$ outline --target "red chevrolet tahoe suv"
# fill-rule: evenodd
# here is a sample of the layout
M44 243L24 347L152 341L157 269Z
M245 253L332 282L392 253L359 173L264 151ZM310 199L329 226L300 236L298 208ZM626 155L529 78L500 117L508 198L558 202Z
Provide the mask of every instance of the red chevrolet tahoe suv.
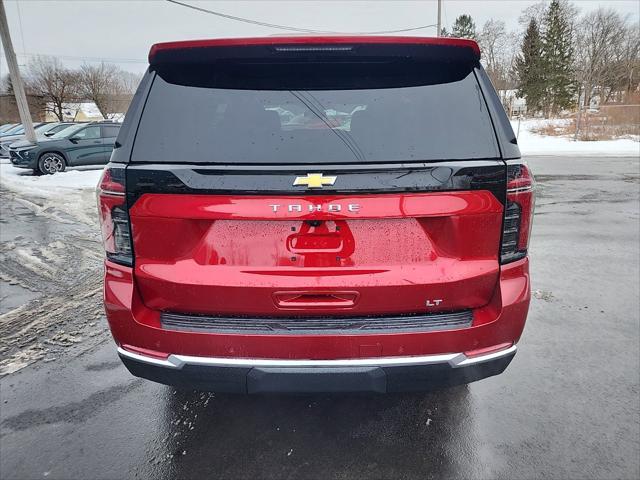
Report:
M521 157L510 123L480 62L478 44L460 38L368 37L279 37L175 42L153 45L149 55L149 67L132 102L99 187L99 213L106 252L104 294L107 318L121 358L132 374L166 384L225 392L258 393L272 392L405 391L466 383L501 373L513 359L531 301L527 251L533 210L533 177Z

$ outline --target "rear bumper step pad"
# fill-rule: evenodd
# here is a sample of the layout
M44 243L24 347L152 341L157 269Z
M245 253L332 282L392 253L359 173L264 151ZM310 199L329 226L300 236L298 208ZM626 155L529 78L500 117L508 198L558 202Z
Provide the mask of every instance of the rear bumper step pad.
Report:
M301 318L219 317L165 313L161 314L161 323L163 328L170 330L187 331L262 334L302 333L309 334L348 334L368 332L376 333L393 332L425 332L469 328L473 320L473 312L469 310L455 312L399 316L367 317L313 317Z

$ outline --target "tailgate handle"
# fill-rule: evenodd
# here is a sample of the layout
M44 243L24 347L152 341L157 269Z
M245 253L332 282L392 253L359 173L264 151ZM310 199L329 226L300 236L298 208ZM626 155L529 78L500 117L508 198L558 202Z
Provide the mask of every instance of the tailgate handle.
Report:
M323 308L327 307L334 308L349 308L354 306L359 296L359 292L351 291L329 292L303 291L294 292L274 292L273 297L276 305L281 308Z

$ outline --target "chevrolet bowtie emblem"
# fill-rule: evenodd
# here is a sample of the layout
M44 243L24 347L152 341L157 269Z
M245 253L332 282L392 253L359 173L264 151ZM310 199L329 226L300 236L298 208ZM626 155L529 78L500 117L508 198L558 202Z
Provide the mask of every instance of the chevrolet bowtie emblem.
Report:
M326 185L333 185L338 177L334 176L325 176L321 173L309 173L304 177L296 177L296 178L293 184L295 186L306 186L309 188L321 188Z

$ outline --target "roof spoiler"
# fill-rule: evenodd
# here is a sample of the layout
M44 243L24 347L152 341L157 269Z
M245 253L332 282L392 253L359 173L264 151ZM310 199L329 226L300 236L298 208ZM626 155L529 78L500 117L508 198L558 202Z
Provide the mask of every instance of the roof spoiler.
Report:
M446 37L368 36L302 36L290 37L277 37L237 38L181 41L154 44L151 48L148 56L150 65L189 63L207 63L227 59L294 59L302 56L327 57L403 57L433 58L449 61L478 64L480 57L480 50L478 44L472 40Z

